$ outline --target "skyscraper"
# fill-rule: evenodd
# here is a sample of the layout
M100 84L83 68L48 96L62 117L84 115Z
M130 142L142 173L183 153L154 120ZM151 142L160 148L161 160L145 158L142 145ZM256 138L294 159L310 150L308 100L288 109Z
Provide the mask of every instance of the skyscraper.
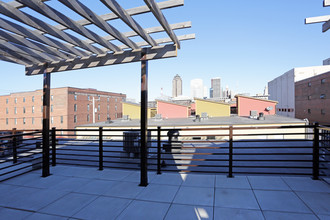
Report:
M172 97L177 97L182 95L182 81L181 77L177 74L173 79L172 84Z
M203 98L204 96L204 91L203 80L201 79L193 79L193 81L192 79L190 83L191 91L191 97L194 98Z
M211 81L210 98L220 98L222 97L221 86L221 79L218 77L214 78L212 78Z

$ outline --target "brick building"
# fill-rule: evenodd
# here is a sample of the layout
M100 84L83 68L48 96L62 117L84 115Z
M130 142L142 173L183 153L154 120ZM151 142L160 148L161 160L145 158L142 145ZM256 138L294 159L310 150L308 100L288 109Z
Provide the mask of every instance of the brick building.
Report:
M318 122L322 124L330 124L330 72L325 73L299 81L295 83L295 106L296 110L295 117L301 119L307 118L311 122Z
M83 89L68 87L51 89L50 110L50 127L55 127L59 129L71 129L79 125L93 123L93 100L94 98L95 114L94 113L95 122L102 122L107 121L108 118L114 119L122 117L122 103L126 98L125 94L106 92L93 89ZM0 96L0 130L10 130L13 128L28 130L26 129L41 129L42 127L43 90L37 90L36 91L15 93L8 95Z

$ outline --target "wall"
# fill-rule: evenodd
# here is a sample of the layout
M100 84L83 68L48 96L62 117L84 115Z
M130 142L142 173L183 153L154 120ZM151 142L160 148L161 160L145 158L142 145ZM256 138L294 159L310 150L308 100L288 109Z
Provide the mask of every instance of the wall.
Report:
M140 119L140 105L133 103L128 103L124 102L122 103L123 115L129 115L129 118L132 119ZM148 108L148 113L147 111L148 118L151 118L152 113L150 108Z
M162 118L187 118L188 116L188 108L187 106L179 105L171 103L159 101L157 101L157 114L161 114L162 116Z
M219 117L230 116L230 105L228 104L216 102L208 101L207 100L195 99L196 115L200 115L200 117L203 112L207 112L208 116L211 117Z
M274 102L263 100L253 98L238 96L237 95L238 112L238 116L250 116L250 112L251 110L255 110L259 113L261 112L265 114L263 115L275 115L276 111L276 102ZM268 111L265 109L268 107L272 107L272 110Z
M296 115L295 113L296 118L303 119L307 118L311 122L318 122L322 124L330 124L330 72L328 72L323 74L306 79L295 83L295 97ZM325 98L321 99L321 94L325 94ZM323 83L320 81L323 80Z

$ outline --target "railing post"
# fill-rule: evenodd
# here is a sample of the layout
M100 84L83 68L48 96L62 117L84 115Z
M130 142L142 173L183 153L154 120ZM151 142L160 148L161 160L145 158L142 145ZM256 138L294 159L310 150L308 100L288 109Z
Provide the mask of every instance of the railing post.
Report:
M226 177L232 178L233 176L232 168L233 162L233 126L231 126L233 125L229 126L229 169L228 176Z
M157 174L161 174L161 128L159 125L157 128Z
M103 127L99 127L99 170L103 170Z
M313 148L313 178L314 180L318 180L319 178L319 127L318 129L319 123L315 122L317 123L314 123L314 131Z
M52 138L51 137L52 141L52 166L56 166L56 129L57 128L53 127L51 132Z
M12 140L12 144L13 158L13 163L17 163L17 140L16 136L13 136ZM13 128L12 133L12 135L16 135L16 128Z

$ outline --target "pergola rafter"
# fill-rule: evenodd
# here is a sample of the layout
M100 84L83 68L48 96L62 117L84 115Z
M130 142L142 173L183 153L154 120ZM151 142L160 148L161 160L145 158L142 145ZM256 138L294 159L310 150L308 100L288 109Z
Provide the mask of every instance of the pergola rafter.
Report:
M329 30L330 28L330 15L326 15L324 16L310 17L305 19L305 24L322 23L323 23L322 28L322 32L325 32ZM325 7L330 6L330 0L324 0L323 2L323 6Z
M50 174L49 163L49 141L50 89L50 79L51 73L105 66L110 65L137 62L141 62L141 186L146 186L148 182L147 173L147 126L148 60L168 58L177 56L177 51L181 46L180 41L195 39L195 34L185 34L177 37L174 30L187 28L191 28L191 22L185 22L169 24L161 10L184 5L184 0L168 0L161 2L155 2L155 0L144 0L145 5L135 8L125 9L115 0L100 0L99 4L112 13L100 15L94 10L83 3L84 0L17 0L8 2L0 1L0 55L0 60L25 65L25 75L32 75L43 74L44 87L43 92L43 163L42 176L46 177ZM144 28L133 16L149 13L155 17L160 26ZM123 33L107 21L120 19L131 31ZM161 32L166 33L168 37L155 39L152 34ZM72 19L71 14L80 15L84 19L76 20ZM42 19L43 16L55 22L51 24ZM90 30L86 25L93 25L96 29ZM143 39L143 42L136 42L132 39ZM55 6L50 6L49 2L55 2ZM60 11L65 8L67 13ZM100 34L106 32L106 37ZM35 11L30 14L28 10ZM87 3L95 3L94 0Z

